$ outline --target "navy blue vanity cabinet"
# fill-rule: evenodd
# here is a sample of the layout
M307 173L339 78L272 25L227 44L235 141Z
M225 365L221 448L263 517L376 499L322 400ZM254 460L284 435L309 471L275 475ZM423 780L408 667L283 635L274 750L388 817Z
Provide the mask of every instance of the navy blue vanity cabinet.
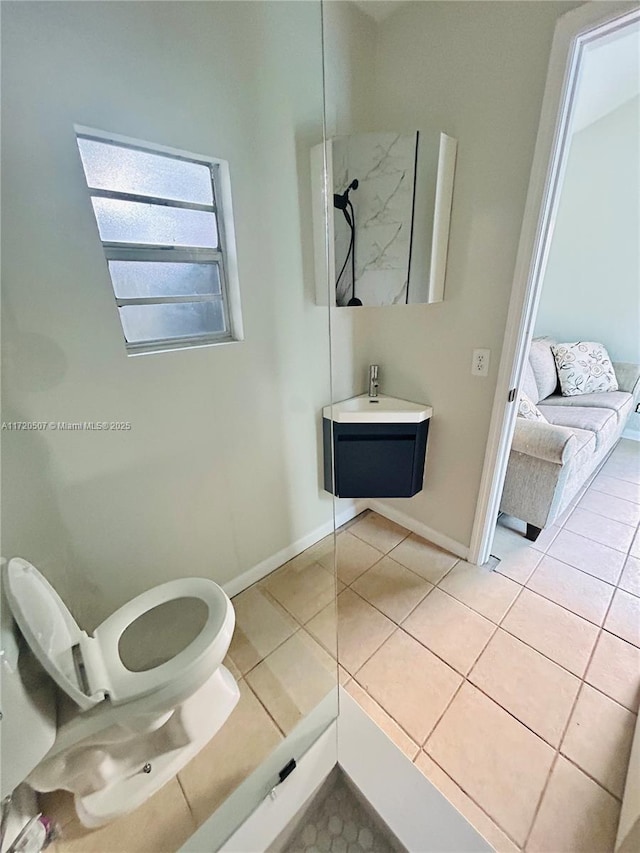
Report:
M326 416L330 407L325 408L323 420L324 464L324 488L339 497L366 498L410 497L422 490L429 421L429 416L417 422L386 422L381 420L384 412L376 412L377 418L369 422L343 422L337 404L333 409L334 421ZM335 470L335 492L332 479L332 426L333 430L333 455ZM418 404L410 404L419 409Z

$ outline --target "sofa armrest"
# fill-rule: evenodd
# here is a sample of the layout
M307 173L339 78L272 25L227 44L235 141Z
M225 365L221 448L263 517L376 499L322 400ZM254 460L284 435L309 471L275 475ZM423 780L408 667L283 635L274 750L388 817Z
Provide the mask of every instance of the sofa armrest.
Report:
M619 388L619 390L627 392L632 394L635 399L640 393L640 365L632 363L622 362L614 362L613 365Z
M577 449L576 437L571 429L557 425L516 417L516 426L511 450L560 465L566 463L575 453Z

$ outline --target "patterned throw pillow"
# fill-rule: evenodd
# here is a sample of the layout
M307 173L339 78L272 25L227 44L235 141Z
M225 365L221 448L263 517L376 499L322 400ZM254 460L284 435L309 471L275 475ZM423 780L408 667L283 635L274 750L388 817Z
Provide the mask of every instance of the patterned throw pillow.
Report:
M551 347L555 359L562 396L568 396L618 390L618 385L613 366L606 349L602 344L595 342L576 342L572 343L559 343Z
M548 423L548 421L525 392L521 391L518 408L518 416L522 417L529 420L533 420Z

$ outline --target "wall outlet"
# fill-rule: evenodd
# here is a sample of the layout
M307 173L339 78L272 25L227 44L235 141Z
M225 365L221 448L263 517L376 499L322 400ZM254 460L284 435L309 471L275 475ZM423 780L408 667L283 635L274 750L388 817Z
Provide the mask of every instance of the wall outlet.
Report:
M490 358L490 349L475 349L473 353L471 371L472 375L481 376L487 376L488 374Z

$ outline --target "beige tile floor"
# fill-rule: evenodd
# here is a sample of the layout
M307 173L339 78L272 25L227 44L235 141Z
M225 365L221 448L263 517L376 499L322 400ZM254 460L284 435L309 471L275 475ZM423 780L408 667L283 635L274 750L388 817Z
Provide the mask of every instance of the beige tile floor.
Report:
M335 685L336 619L339 639L339 681L397 745L499 851L612 851L631 738L640 696L640 447L622 441L600 474L562 523L545 530L535 544L525 541L515 520L501 519L493 550L502 559L495 571L473 566L374 513L366 513L347 525L337 535L337 615L335 604L333 536L323 540L235 598L237 626L226 663L240 682L241 700L223 730L181 773L138 811L94 832L85 831L75 818L71 798L58 792L43 798L43 809L61 822L65 836L55 844L55 853L160 853L176 850L321 699Z
M76 817L72 797L61 790L41 797L42 812L54 817L62 828L62 837L51 847L52 853L173 853L196 830L325 696L337 686L335 611L334 536L328 537L235 597L236 628L225 664L238 680L241 699L223 728L181 772L138 810L94 831L83 828ZM321 612L333 620L333 636L328 632L321 645L307 630L307 623ZM352 557L357 562L360 553L357 547Z
M338 534L338 576L346 586L338 595L338 626L341 681L352 696L401 749L498 850L586 853L612 852L640 694L640 445L623 440L590 487L563 519L530 544L522 535L523 526L514 519L501 518L493 550L501 560L495 572L468 564L371 512ZM330 634L328 614L322 611L305 626L322 644Z

